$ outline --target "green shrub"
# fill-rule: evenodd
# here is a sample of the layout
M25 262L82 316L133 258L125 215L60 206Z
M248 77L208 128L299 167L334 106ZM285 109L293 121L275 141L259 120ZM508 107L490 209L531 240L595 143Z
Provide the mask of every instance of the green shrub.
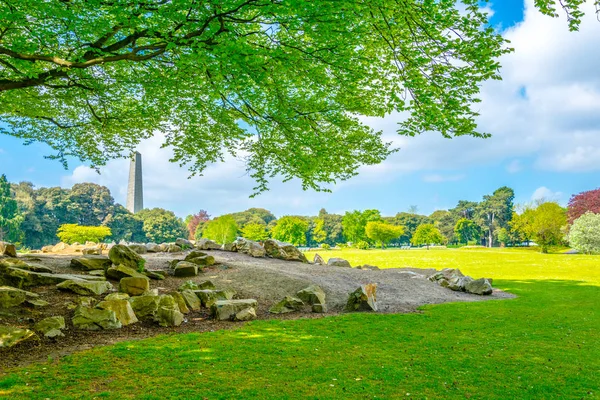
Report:
M83 243L89 241L97 243L101 242L106 237L111 235L111 231L110 228L103 226L83 226L76 224L62 224L57 231L57 235L60 240L65 243L72 244L76 242Z
M141 259L138 263L138 272L143 273L145 269L145 265L146 261L145 259Z
M370 248L370 244L368 242L364 241L358 241L354 246L355 248L363 250L366 250Z
M331 248L331 246L330 245L326 243L322 243L320 246L321 249L326 250L330 250Z

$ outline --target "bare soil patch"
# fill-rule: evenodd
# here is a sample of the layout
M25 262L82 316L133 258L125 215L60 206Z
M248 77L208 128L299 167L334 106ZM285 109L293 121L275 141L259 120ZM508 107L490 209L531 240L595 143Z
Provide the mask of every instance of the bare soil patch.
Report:
M362 284L377 283L377 300L380 313L400 313L415 312L420 305L460 301L480 301L513 298L511 294L497 290L490 296L481 296L449 290L425 279L435 270L410 269L365 270L299 263L266 258L253 258L243 254L218 251L206 251L215 257L217 263L194 278L177 278L171 275L162 281L150 280L151 289L158 289L161 294L176 290L184 281L191 280L199 283L210 279L219 289L231 288L237 292L236 298L252 298L258 300L257 319L274 319L320 318L343 312L348 295ZM151 322L140 322L117 330L95 331L79 331L74 329L70 320L73 314L72 305L78 295L59 291L54 285L28 289L50 303L50 306L38 309L21 306L8 310L0 311L0 324L16 326L32 329L35 322L47 317L60 315L64 316L67 323L66 336L55 339L42 338L38 344L21 345L14 348L0 351L0 369L59 358L73 352L126 340L141 339L162 334L213 331L219 329L236 329L240 323L214 321L209 318L209 312L205 309L187 314L184 323L178 327L162 328ZM270 307L287 295L292 295L311 284L317 284L325 291L329 310L327 314L315 314L308 312L298 312L275 316L267 312ZM31 257L23 256L24 261L28 260L50 267L57 273L86 274L70 268L70 261L75 255L55 255L39 254ZM174 259L183 259L186 253L157 253L144 255L147 270L158 270L170 273L169 262ZM116 290L119 283L112 282Z

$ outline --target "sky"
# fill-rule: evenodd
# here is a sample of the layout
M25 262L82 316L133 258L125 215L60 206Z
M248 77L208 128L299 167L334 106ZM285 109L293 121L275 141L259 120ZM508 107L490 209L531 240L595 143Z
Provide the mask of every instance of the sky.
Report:
M600 29L592 3L585 4L586 15L578 32L569 32L565 15L555 19L543 16L533 6L533 0L497 0L486 5L491 14L490 23L508 39L515 51L501 58L503 80L486 82L482 87L478 123L480 130L493 134L489 139L465 138L445 139L435 132L413 138L401 137L394 132L401 115L394 114L381 118L364 118L369 125L380 131L400 149L382 164L361 168L358 176L334 186L331 193L303 191L298 181L284 183L272 181L268 192L250 199L255 182L246 174L243 162L233 159L208 167L203 176L190 179L187 170L169 162L170 149L160 149L161 138L155 137L140 144L139 150L143 155L144 203L146 208L160 207L172 210L182 217L204 208L213 216L254 207L267 208L277 215L316 215L321 208L337 213L358 209L377 208L385 215L394 215L416 204L420 213L429 214L436 210L453 208L460 199L476 201L503 185L515 189L515 201L522 204L541 198L557 201L564 205L572 194L599 187L600 153L600 55L597 45ZM12 182L29 181L38 186L70 186L80 182L94 182L107 186L118 203L125 204L128 172L128 160L112 160L98 173L76 161L71 162L67 171L57 161L45 159L52 152L43 144L24 146L21 140L0 134L0 171Z

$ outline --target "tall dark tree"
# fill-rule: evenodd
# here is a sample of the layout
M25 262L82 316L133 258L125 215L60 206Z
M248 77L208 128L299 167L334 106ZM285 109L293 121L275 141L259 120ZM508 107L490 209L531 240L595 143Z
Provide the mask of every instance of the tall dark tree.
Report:
M345 243L346 241L343 234L343 228L342 224L343 216L336 214L329 214L324 208L319 211L319 218L323 220L323 228L326 232L326 236L325 243L333 246L339 243Z
M427 216L423 215L415 214L408 212L401 212L395 215L394 221L395 219L394 225L404 226L404 234L399 238L399 243L410 243L412 236L415 232L418 226L432 222Z
M496 234L496 230L503 228L508 229L514 210L514 190L505 186L498 189L491 195L485 195L482 202L478 206L476 213L479 224L486 233L488 247L494 246L494 239Z
M144 231L144 222L140 217L132 213L120 204L116 204L112 209L112 213L105 218L103 224L111 229L111 235L108 239L117 242L123 240L129 242L146 242L146 235Z
M184 238L188 236L187 228L182 220L175 215L172 211L168 211L160 208L155 208L151 209L143 209L135 215L143 221L143 229L146 236L149 241L157 243L172 242L179 238Z
M24 221L18 207L17 201L13 199L10 186L4 174L0 176L0 241L20 242L22 236L21 223Z
M69 199L70 201L69 210L79 225L90 226L97 226L103 223L105 219L112 211L112 207L114 204L114 200L107 187L98 185L93 183L81 183L73 185L69 193Z

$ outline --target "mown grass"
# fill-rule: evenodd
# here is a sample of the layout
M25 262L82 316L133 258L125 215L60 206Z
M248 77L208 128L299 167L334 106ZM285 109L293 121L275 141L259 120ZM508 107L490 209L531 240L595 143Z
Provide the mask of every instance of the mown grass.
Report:
M355 398L452 398L505 399L598 398L600 389L600 256L544 255L519 250L358 251L348 250L341 252L323 252L322 256L342 256L355 264L366 263L387 267L402 266L443 268L459 266L466 274L495 277L494 285L519 295L513 300L447 304L422 307L423 314L392 315L352 314L315 320L278 321L256 321L232 331L164 336L135 342L128 342L75 354L56 363L37 365L9 372L0 378L0 396L17 399L72 398L130 398L153 399L178 398L303 398L326 399Z

